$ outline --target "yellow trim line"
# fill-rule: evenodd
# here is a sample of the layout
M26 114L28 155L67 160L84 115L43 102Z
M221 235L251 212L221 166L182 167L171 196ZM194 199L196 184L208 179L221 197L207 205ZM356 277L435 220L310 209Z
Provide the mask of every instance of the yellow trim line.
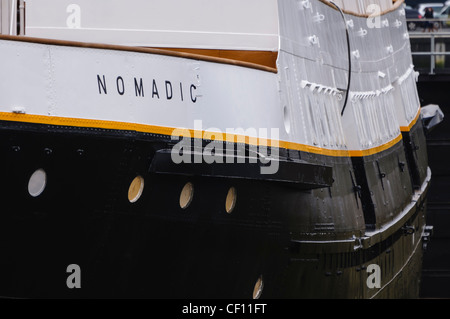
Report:
M210 139L216 141L224 141L238 143L244 143L250 145L262 145L301 151L328 156L341 157L360 157L374 155L390 148L402 140L402 134L400 134L393 140L380 146L365 150L333 150L296 143L291 142L249 137L235 134L230 134L200 131L190 129L174 128L150 125L122 122L77 118L73 118L26 114L14 113L0 112L0 120L16 122L62 126L91 128L132 131L170 136L181 136L197 138ZM415 122L412 122L408 129L413 126Z
M404 126L400 127L401 132L409 132L411 129L416 123L420 117L421 111L421 109L420 106L416 116L412 122L407 126Z

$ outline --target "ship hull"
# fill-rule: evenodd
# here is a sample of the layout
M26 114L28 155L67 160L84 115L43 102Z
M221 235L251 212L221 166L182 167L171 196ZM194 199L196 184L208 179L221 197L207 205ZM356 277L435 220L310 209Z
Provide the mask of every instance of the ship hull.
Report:
M384 13L383 28L366 29L367 17L341 12L325 1L271 1L277 8L277 30L270 31L269 38L278 40L278 52L265 52L263 47L243 55L270 56L269 65L239 59L243 52L224 59L220 50L169 50L9 36L0 36L0 197L3 201L0 216L0 297L124 298L401 298L418 296L423 245L429 235L426 226L426 194L431 179L413 69L400 2Z
M313 223L316 231L307 233L303 230L310 215L339 208L340 214L335 219L354 219L354 212L361 212L362 203L352 187L350 160L299 153L297 158L308 158L310 162L325 162L334 168L334 176L348 176L330 187L305 190L291 183L221 175L179 173L155 169L154 162L159 151L172 145L171 137L110 130L95 130L3 121L1 125L2 173L2 202L0 241L2 256L0 263L0 295L10 297L68 297L209 298L251 298L258 278L264 278L263 298L401 298L418 296L422 253L422 235L425 225L425 198L429 180L429 175L396 219L379 231L361 233L359 238L348 236L352 231L337 233L331 224ZM27 183L36 169L44 169L47 174L47 185L41 196L33 197L28 194ZM130 184L137 174L144 178L145 186L141 198L135 203L130 203L127 194ZM187 182L194 184L194 197L189 207L183 210L179 203L180 193ZM67 282L71 274L66 267L75 264L81 268L81 288L70 289ZM369 265L379 265L381 272L381 288L370 287ZM231 186L238 194L235 211L228 215L226 211L226 195Z

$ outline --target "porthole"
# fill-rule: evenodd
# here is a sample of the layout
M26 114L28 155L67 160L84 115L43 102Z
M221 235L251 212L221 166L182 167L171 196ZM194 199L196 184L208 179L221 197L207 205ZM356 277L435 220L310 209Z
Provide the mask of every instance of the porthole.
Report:
M228 192L225 203L226 212L230 215L233 211L235 207L237 198L237 192L235 188L236 187L231 187L228 191Z
M179 200L179 204L182 209L186 209L191 203L193 199L194 191L194 187L192 183L188 182L189 183L186 183L181 192Z
M259 299L261 296L263 291L264 285L263 278L264 277L260 276L257 281L254 287L253 294L253 299Z
M144 178L140 176L138 176L134 178L129 187L128 194L128 199L130 203L134 203L138 201L142 194L144 189Z
M47 183L47 179L46 172L42 169L37 169L31 176L28 183L28 190L29 194L33 197L37 197L41 195L45 189Z

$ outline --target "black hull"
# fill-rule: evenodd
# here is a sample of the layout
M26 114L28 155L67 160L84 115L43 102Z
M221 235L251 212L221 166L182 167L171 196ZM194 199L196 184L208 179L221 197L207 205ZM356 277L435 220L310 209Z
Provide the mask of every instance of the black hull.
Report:
M422 232L425 225L426 156L407 155L407 137L388 150L363 158L333 157L280 149L280 155L284 160L299 165L286 164L282 170L294 170L298 176L305 173L302 180L292 181L284 175L275 180L260 178L249 173L241 178L225 170L218 174L212 169L181 173L163 165L155 166L155 160L163 150L170 149L174 143L168 136L130 132L7 122L0 124L0 165L2 210L0 216L0 296L12 297L105 298L126 297L151 298L252 298L256 281L262 277L264 282L262 298L383 298L418 297L422 252ZM41 196L33 197L28 194L27 186L30 176L39 168L45 169L48 177L47 185ZM145 179L143 196L135 203L130 203L127 194L131 181L138 175ZM380 265L382 288L367 287L367 267L372 264ZM67 266L78 264L81 270L81 288L69 289L66 283L68 277ZM194 198L189 207L183 210L179 204L180 193L187 182L194 184ZM225 201L229 187L236 187L238 200L235 209L230 215L225 212ZM394 226L380 231L379 226L398 216L402 216ZM310 169L324 173L319 178L309 178L306 173ZM422 188L421 194L411 203L413 190ZM410 132L422 132L420 120ZM379 230L379 235L367 236L366 231ZM252 172L244 166L243 171Z

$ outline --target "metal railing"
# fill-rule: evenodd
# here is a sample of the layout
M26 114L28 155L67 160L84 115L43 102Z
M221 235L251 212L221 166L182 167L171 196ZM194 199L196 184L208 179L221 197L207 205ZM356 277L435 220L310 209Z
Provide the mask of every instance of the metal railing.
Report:
M429 56L429 65L428 74L433 75L436 73L436 63L438 56L445 62L445 57L450 56L450 52L445 49L444 51L437 49L437 44L442 44L439 49L445 48L445 42L448 42L448 47L450 48L450 19L407 19L410 40L412 45L412 53L413 57L418 56ZM424 50L416 51L413 50L414 41L419 39L429 39L429 51ZM409 23L416 23L417 28L412 31L409 27ZM448 41L444 40L448 38Z
M446 51L440 51L436 50L436 39L450 39L450 31L446 31L448 32L432 33L414 34L410 34L410 40L417 39L430 39L430 51L413 51L412 54L414 56L430 56L430 63L429 74L435 74L436 66L436 56L450 56L450 52Z

